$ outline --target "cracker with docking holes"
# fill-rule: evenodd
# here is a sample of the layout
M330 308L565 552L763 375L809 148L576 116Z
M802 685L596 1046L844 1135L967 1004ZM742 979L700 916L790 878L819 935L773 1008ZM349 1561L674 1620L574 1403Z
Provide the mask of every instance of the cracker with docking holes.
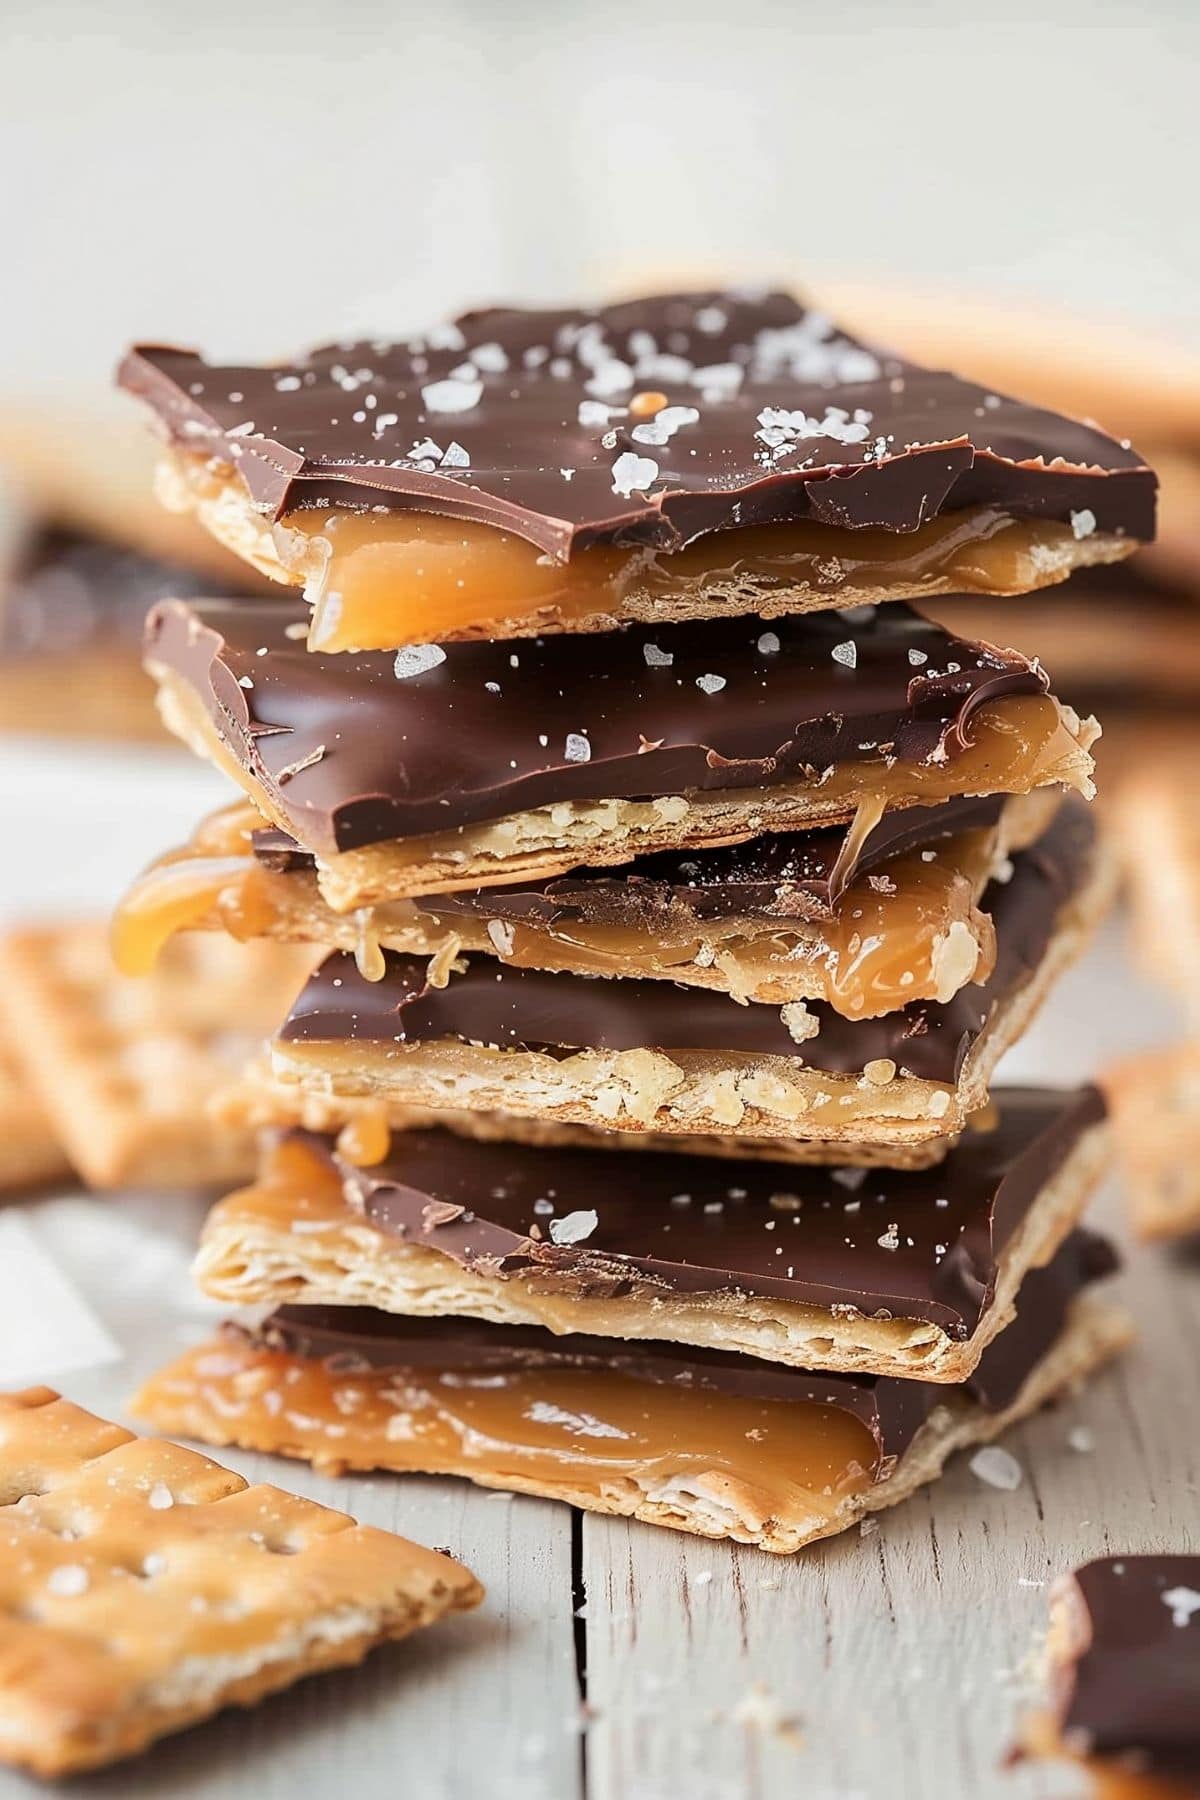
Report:
M304 953L273 944L239 945L208 935L176 940L153 976L139 982L119 975L112 964L104 925L91 922L17 930L0 942L0 1010L11 1048L73 1165L91 1187L195 1187L234 1181L254 1167L253 1134L215 1129L204 1115L205 1100L225 1084L275 1021L308 963Z
M1101 1080L1110 1105L1115 1148L1123 1177L1130 1218L1139 1235L1148 1239L1174 1238L1200 1231L1200 1043L1189 1042L1127 1060L1107 1070Z
M245 1706L318 1670L357 1663L372 1648L479 1603L483 1592L471 1573L450 1558L273 1487L248 1483L201 1454L106 1423L42 1387L0 1397L0 1759L50 1777L112 1763L233 1703Z
M953 1450L989 1439L1087 1374L1129 1342L1129 1322L1083 1290L1114 1267L1110 1246L1082 1231L1025 1282L1020 1327L1000 1336L966 1384L951 1389L917 1381L811 1374L729 1354L576 1337L452 1319L400 1321L367 1311L286 1307L254 1334L234 1327L154 1376L135 1403L146 1417L210 1441L251 1446L304 1458L330 1473L353 1468L435 1471L715 1538L729 1538L783 1554L840 1531L937 1477Z

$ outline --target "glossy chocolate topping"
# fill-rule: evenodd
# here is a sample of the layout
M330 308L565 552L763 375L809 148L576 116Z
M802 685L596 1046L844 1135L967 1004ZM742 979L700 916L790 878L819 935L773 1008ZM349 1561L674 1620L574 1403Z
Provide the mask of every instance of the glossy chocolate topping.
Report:
M853 1413L872 1431L882 1456L901 1455L931 1411L946 1402L946 1386L899 1378L807 1373L745 1355L657 1342L631 1342L575 1335L556 1336L537 1328L451 1318L405 1318L368 1309L284 1306L269 1317L253 1338L297 1356L324 1359L335 1374L396 1369L488 1376L566 1368L623 1376L649 1383L714 1390L748 1398L831 1404ZM997 1413L1013 1402L1025 1380L1062 1331L1071 1302L1082 1289L1117 1266L1108 1241L1082 1229L1071 1234L1047 1267L1031 1271L1022 1287L1019 1325L993 1341L964 1387L973 1401ZM237 1326L225 1328L244 1340L246 1333Z
M1001 1089L994 1122L969 1128L941 1165L921 1170L852 1169L709 1159L647 1151L487 1144L435 1130L395 1134L387 1161L366 1169L339 1163L349 1200L378 1228L498 1277L554 1280L571 1292L617 1296L644 1282L665 1292L758 1294L812 1306L931 1321L955 1339L969 1339L990 1302L1003 1248L1081 1138L1104 1117L1104 1103L1095 1088L1072 1091ZM595 1212L596 1225L576 1242L562 1220ZM317 1154L332 1156L331 1140L308 1138Z
M550 925L569 920L651 925L680 908L693 918L751 917L779 921L829 918L850 881L894 857L996 824L1008 799L1005 795L957 796L933 806L889 810L854 853L849 827L776 834L737 845L691 851L665 852L634 859L618 871L582 869L540 882L475 889L415 899L412 904L432 914L451 918L473 916ZM312 866L313 859L282 831L266 828L251 834L256 860L279 873Z
M1089 872L1095 829L1086 803L1071 798L1036 844L1014 856L1011 880L989 884L981 903L995 921L998 956L987 982L963 987L945 1004L926 999L877 1018L849 1020L821 1002L808 1002L808 1013L820 1023L817 1034L797 1043L777 1006L739 1003L725 994L654 980L619 980L498 965L487 957L471 957L467 970L439 989L427 984L427 958L384 952L386 971L379 981L364 980L351 953L335 952L322 963L299 996L278 1036L289 1042L357 1041L397 1047L448 1038L515 1049L704 1051L786 1057L821 1071L853 1073L880 1059L892 1059L900 1073L954 1084L966 1057L998 1007L1023 986L1045 955L1063 906L1075 895Z
M195 694L239 763L269 792L304 847L326 853L492 819L556 802L750 788L806 778L839 763L923 762L968 742L972 714L986 701L1045 692L1046 676L1022 656L954 637L899 604L776 620L770 633L744 618L537 640L453 643L425 672L398 678L391 653L313 654L286 629L308 618L303 606L216 602L163 604L147 620L146 657L151 671L170 670Z
M321 347L293 364L260 367L210 365L192 352L147 344L126 356L118 380L151 407L170 438L187 451L218 458L237 472L255 506L273 517L307 504L381 505L478 521L511 531L559 558L599 541L673 550L704 533L736 526L812 519L828 525L911 531L945 510L989 506L1004 514L1060 520L1086 512L1090 527L1146 539L1153 533L1154 479L1134 452L1088 426L862 346L788 295L708 293L649 297L596 310L483 309L407 342L357 342ZM670 409L647 417L629 404L640 393L663 395Z
M1072 1578L1087 1615L1092 1640L1076 1661L1061 1672L1061 1727L1071 1743L1086 1754L1129 1758L1131 1766L1144 1773L1184 1781L1188 1792L1200 1790L1200 1556L1179 1555L1127 1555L1097 1560L1078 1569Z

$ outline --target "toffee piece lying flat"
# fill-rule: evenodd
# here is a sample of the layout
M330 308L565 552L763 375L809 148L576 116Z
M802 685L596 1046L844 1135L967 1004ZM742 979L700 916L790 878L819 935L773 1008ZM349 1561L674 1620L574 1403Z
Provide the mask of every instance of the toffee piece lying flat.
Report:
M291 1299L426 1315L445 1313L628 1339L658 1339L738 1352L799 1366L957 1382L972 1371L984 1347L1011 1319L1027 1269L1046 1260L1078 1218L1107 1154L1103 1102L1095 1089L1068 1094L1022 1089L1003 1094L996 1113L969 1131L941 1165L930 1170L804 1168L627 1151L615 1167L610 1151L556 1146L494 1146L432 1130L398 1134L384 1160L364 1169L338 1157L332 1139L296 1132L266 1152L257 1183L218 1204L206 1224L196 1273L207 1293L237 1305Z
M624 1131L725 1132L826 1142L835 1161L840 1141L910 1144L955 1131L986 1101L991 1071L1104 908L1110 884L1088 807L1074 800L1062 807L1045 834L1014 859L1011 880L992 883L982 901L996 932L996 960L987 982L961 989L948 1002L922 1001L876 1018L846 1019L825 1004L740 1005L728 996L649 980L615 981L501 965L477 957L440 987L431 984L425 960L385 952L382 979L364 980L351 954L334 952L313 974L273 1043L274 1076L327 1095L376 1099L402 1123L406 1107L474 1108Z
M1021 1294L1021 1326L992 1345L965 1387L805 1372L738 1356L650 1341L639 1345L503 1325L400 1319L359 1309L286 1307L254 1335L230 1327L217 1342L190 1353L153 1378L134 1404L160 1426L207 1440L299 1456L337 1474L351 1468L413 1470L466 1476L484 1485L548 1495L587 1508L788 1553L901 1499L937 1476L952 1450L991 1438L1123 1346L1129 1331L1123 1319L1080 1294L1115 1264L1106 1242L1081 1232L1068 1239L1049 1266L1029 1273Z
M947 1000L968 982L985 979L994 964L994 930L978 903L989 880L1004 872L1009 855L1040 834L1060 801L1055 789L1026 796L959 797L937 807L888 812L859 848L853 826L790 834L694 853L668 852L636 860L619 872L580 870L566 877L387 902L349 914L334 913L321 896L313 859L282 832L261 829L261 816L250 806L233 807L202 822L188 845L159 859L135 883L118 910L113 947L126 973L146 973L174 933L196 928L351 950L364 979L380 979L387 969L382 950L433 957L435 971L447 970L463 951L489 954L518 967L673 981L768 1004L820 999L847 1017L873 1016L919 999Z
M1160 1554L1106 1557L1087 1564L1057 1582L1051 1596L1049 1648L1051 1692L1050 1710L1027 1721L1019 1755L1074 1759L1096 1778L1098 1793L1136 1800L1187 1800L1200 1792L1200 1556Z
M1022 793L1053 784L1091 793L1089 748L1098 730L1054 701L1043 672L1023 657L953 637L900 606L782 621L769 633L742 619L612 635L599 645L577 638L453 645L411 664L385 655L312 655L291 634L298 620L286 606L172 602L153 610L147 623L146 656L170 728L239 783L268 818L318 858L321 893L339 913L388 899L562 875L579 866L612 866L649 852L715 846L860 818L861 836L889 809L929 806L961 794Z
M508 637L755 612L762 616L958 590L1016 594L1062 579L1075 567L1116 560L1153 534L1154 478L1135 453L1095 429L860 345L787 294L703 293L652 297L594 310L485 309L409 341L327 345L287 366L213 366L191 351L141 345L123 361L119 381L150 406L171 447L159 491L170 506L195 512L218 538L266 574L307 588L315 649L389 648L458 636Z
M273 1487L254 1485L193 1450L133 1435L82 1410L44 1387L0 1397L0 1744L0 1758L50 1777L113 1763L230 1705L247 1706L315 1671L358 1663L370 1649L479 1603L483 1590L466 1568L445 1556Z

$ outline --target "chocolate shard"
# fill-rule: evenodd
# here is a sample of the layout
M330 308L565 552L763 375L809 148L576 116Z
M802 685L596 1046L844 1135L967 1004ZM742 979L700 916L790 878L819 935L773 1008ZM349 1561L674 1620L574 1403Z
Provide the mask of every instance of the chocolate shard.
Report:
M847 1410L867 1425L878 1446L880 1461L902 1455L930 1413L947 1402L945 1385L888 1377L808 1373L741 1354L662 1343L551 1334L537 1327L487 1323L450 1317L408 1318L366 1308L283 1306L254 1332L228 1325L226 1331L295 1356L323 1360L340 1373L395 1370L468 1372L483 1376L567 1369L621 1376L642 1382L704 1389L747 1398L822 1404ZM1020 1327L1008 1330L990 1344L963 1390L986 1411L1004 1411L1061 1333L1071 1304L1088 1285L1116 1267L1115 1253L1106 1240L1084 1229L1075 1230L1045 1267L1030 1271L1021 1289Z
M1057 1670L1060 1729L1069 1748L1092 1758L1110 1758L1141 1776L1181 1782L1180 1793L1200 1790L1200 1555L1168 1554L1110 1556L1084 1565L1067 1580L1067 1595L1081 1639L1077 1656Z
M763 1004L740 1005L726 994L647 979L614 980L507 966L477 956L442 989L428 985L427 959L384 951L385 973L377 982L362 978L352 954L337 951L323 962L300 994L278 1036L285 1042L353 1041L391 1046L454 1038L471 1043L548 1051L658 1049L666 1052L696 1050L793 1058L814 1069L842 1074L860 1072L873 1062L891 1060L901 1074L952 1084L998 1006L1020 988L1040 964L1056 930L1060 911L1081 886L1090 866L1096 830L1085 802L1066 801L1041 839L1014 858L1011 880L989 884L982 901L996 928L997 956L988 981L962 988L948 1002L924 1001L876 1018L848 1020L823 1002L808 1003L819 1030L797 1043L778 1008Z
M1062 521L1084 513L1097 529L1147 539L1153 534L1154 478L1136 454L1097 429L861 345L790 295L703 292L654 296L592 310L486 309L409 341L326 345L289 364L262 367L209 364L192 351L142 344L125 357L118 380L150 406L168 435L185 451L217 459L235 471L256 508L273 517L308 504L371 505L430 512L505 528L560 559L598 542L673 550L710 531L807 519L840 527L910 532L946 511L986 505L1010 516ZM646 392L668 399L671 417L640 421L629 401Z
M446 645L442 662L399 680L390 653L313 654L288 631L308 619L303 606L216 602L163 604L147 619L146 658L152 673L172 675L194 695L241 766L267 791L298 841L318 854L457 827L555 803L759 788L818 775L836 764L920 764L963 745L980 705L1048 691L1046 675L1026 658L956 637L897 603L853 614L819 613L775 621L778 649L762 650L756 621L736 618L657 629L637 626L601 639L564 635L520 642L465 642ZM673 659L667 666L646 661L648 643Z
M641 1281L667 1292L753 1294L863 1314L929 1321L960 1342L971 1336L989 1306L1004 1249L1042 1191L1105 1111L1099 1091L1003 1090L989 1128L971 1127L941 1165L929 1169L868 1170L770 1164L633 1150L622 1153L618 1169L607 1151L552 1146L491 1145L434 1130L395 1135L388 1160L369 1169L338 1163L350 1202L376 1227L412 1243L428 1245L467 1268L482 1264L503 1279L550 1281L573 1293L619 1296ZM595 1212L596 1226L578 1242L555 1242L553 1220L574 1212ZM433 1202L463 1209L453 1218L434 1225L424 1211ZM332 1139L307 1139L322 1157L333 1157Z

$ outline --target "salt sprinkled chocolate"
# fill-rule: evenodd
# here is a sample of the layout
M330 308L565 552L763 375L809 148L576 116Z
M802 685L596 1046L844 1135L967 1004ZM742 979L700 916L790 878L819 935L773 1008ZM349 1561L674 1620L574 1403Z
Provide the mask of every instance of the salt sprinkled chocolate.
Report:
M1012 516L1068 522L1092 518L1095 530L1146 540L1153 535L1154 478L1136 455L1096 429L862 345L787 293L699 293L652 296L597 309L486 309L407 341L367 341L326 346L278 368L213 365L190 351L143 344L129 353L119 371L120 383L146 402L177 446L228 465L262 514L277 517L304 505L377 506L428 512L503 527L560 559L598 542L672 550L717 529L801 520L906 533L948 511L988 505ZM436 454L452 419L457 455ZM646 419L640 395L666 403Z

